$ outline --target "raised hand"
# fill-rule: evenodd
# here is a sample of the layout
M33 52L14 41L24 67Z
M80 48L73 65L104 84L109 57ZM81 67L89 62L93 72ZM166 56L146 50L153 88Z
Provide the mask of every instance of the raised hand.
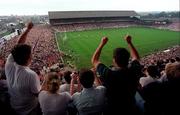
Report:
M130 35L126 35L124 39L127 41L128 45L128 46L130 49L131 56L132 60L139 60L140 58L140 57L137 51L132 42L132 37Z
M30 21L27 25L27 29L31 29L33 27L33 23L31 22Z
M30 21L27 25L27 29L23 32L19 38L18 43L18 44L22 43L21 44L26 42L27 35L33 26L33 23L31 22Z
M126 35L124 39L128 42L126 43L131 43L131 41L132 37L130 35Z
M101 44L104 45L108 42L108 38L107 37L103 37L101 40Z
M73 80L77 80L78 74L75 72L74 72L70 75L72 79Z

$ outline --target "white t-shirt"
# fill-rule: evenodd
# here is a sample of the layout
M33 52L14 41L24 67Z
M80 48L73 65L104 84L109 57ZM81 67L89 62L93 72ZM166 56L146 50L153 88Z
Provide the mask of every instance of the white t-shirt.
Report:
M59 92L69 92L70 90L70 84L65 84L67 83L60 85Z
M67 83L60 85L59 89L59 93L64 92L69 92L70 94L70 84L65 84ZM78 85L76 84L74 84L74 91L77 92L78 90Z
M68 104L71 100L71 97L69 93L68 92L58 93L53 94L48 92L49 91L41 91L38 98L39 100L40 106L42 110L43 114L44 115L67 115L67 111L66 111Z
M10 96L10 102L13 109L15 109L16 112L21 115L25 115L32 111L35 107L37 107L38 102L38 98L33 94L37 94L40 90L40 81L37 74L33 71L27 67L19 65L15 63L12 55L10 54L7 59L7 61L5 65L5 72L7 79L8 89Z
M143 87L149 84L150 83L157 81L157 79L150 77L152 76L149 76L145 77L141 77L139 81L139 82L141 85Z

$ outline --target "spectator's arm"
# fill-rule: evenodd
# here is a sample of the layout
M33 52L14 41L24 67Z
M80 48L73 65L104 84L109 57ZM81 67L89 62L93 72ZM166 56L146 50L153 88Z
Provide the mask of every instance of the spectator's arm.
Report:
M31 21L29 24L28 22L27 28L21 35L19 38L18 43L18 44L25 43L27 36L27 35L32 28L33 27L33 23Z
M129 47L132 60L132 61L135 60L139 60L140 58L138 53L131 40L131 36L127 35L125 38L126 42L127 40L128 47Z
M97 76L95 68L90 69L92 70L94 74L95 80L94 82L95 86L99 86L103 84L102 83L101 81Z
M80 84L79 76L77 76L77 84L78 82L77 86L77 90L79 93L82 89L81 82Z
M77 76L74 72L73 74L72 72L71 77L70 90L70 95L73 95L75 90L75 88L74 83L77 78Z
M98 75L95 75L95 86L99 86L103 84L102 83L101 80L96 76Z
M38 96L39 93L41 89L40 82L38 75L36 73L32 73L31 78L30 85L31 83L31 90L32 94L35 94L33 95Z
M44 77L43 83L42 83L40 91L44 90L48 90L47 89L46 83L47 85L46 80Z
M100 63L99 59L101 52L102 49L106 43L107 43L108 39L107 37L103 37L99 45L93 55L91 61L94 67L96 68L99 63Z

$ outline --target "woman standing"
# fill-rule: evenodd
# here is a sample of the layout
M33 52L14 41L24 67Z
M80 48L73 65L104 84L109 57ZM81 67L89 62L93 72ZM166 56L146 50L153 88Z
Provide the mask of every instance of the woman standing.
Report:
M41 109L42 109L43 115L59 115L59 114L63 115L67 115L67 108L68 104L71 99L71 97L69 93L67 92L58 93L59 88L60 84L60 80L57 74L57 73L52 72L54 73L48 73L45 78L44 84L43 85L43 89L45 89L41 91L39 95L39 101Z

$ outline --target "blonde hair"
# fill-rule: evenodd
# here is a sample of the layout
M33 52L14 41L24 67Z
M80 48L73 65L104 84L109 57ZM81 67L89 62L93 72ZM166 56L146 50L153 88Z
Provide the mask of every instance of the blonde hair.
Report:
M180 63L170 63L166 65L165 70L168 80L177 79L175 78L180 78Z
M50 92L51 93L56 93L58 91L60 84L60 79L56 72L52 72L48 73L45 77L45 85L46 83L45 87L46 85L46 90Z

